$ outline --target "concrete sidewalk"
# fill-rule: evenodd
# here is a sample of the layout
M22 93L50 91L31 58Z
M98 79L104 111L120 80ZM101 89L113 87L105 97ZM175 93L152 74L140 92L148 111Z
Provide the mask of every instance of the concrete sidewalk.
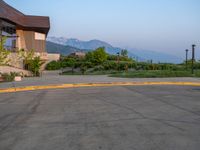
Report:
M200 78L119 78L109 77L106 75L82 75L84 76L78 75L59 75L58 72L45 72L42 77L37 77L25 78L20 82L14 82L4 83L0 83L0 88L9 88L16 87L31 86L50 85L60 84L75 83L96 83L115 82L200 82Z

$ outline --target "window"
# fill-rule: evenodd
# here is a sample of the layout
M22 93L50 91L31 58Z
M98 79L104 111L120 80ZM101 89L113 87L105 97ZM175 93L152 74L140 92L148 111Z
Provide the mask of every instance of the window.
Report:
M45 34L40 33L36 32L35 33L35 40L45 40Z

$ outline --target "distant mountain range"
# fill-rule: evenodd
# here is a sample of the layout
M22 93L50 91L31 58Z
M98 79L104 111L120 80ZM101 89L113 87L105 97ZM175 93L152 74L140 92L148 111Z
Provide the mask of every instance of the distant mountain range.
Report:
M47 51L51 53L61 53L59 54L67 55L73 52L78 51L83 51L85 52L90 50L94 50L97 48L101 47L105 47L106 51L111 54L115 54L121 51L122 48L114 47L111 45L103 41L97 40L83 41L76 39L69 39L62 37L48 37L47 40ZM139 61L143 61L152 60L155 62L163 62L174 63L178 63L182 62L182 59L173 55L171 55L159 52L145 50L129 49L128 48L128 52L129 56L134 58L138 60Z
M80 52L80 51L84 52L88 52L90 50L86 50L77 48L70 46L67 45L67 46L60 44L55 43L53 42L47 41L46 44L46 48L48 53L58 53L65 56L70 54L74 52Z

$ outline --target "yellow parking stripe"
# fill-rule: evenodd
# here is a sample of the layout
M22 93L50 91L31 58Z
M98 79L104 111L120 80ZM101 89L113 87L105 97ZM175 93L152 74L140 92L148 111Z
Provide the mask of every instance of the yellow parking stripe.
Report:
M68 84L50 85L32 86L19 87L11 88L0 89L0 93L10 93L14 92L31 91L39 90L52 89L59 89L70 88L87 87L101 87L118 86L136 86L153 85L169 85L186 86L200 86L200 82L110 82L108 83L86 83Z

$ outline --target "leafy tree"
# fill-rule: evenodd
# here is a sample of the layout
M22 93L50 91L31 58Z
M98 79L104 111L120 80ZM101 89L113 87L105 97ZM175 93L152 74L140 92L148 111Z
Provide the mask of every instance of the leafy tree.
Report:
M59 61L52 61L46 65L46 70L57 70L61 69L61 62Z
M111 61L116 61L118 58L118 56L114 55L108 55L108 58L107 59Z
M99 48L94 51L93 50L93 55L95 63L95 64L99 65L106 61L108 56L106 52L104 47L101 47Z
M81 67L80 65L80 69L83 75L84 75L87 69L87 65L85 63L82 63Z
M73 74L74 73L74 69L76 60L73 58L68 58L67 63L70 68L71 66L71 70Z
M11 53L4 48L5 41L6 43L6 38L2 38L1 37L2 41L0 41L0 65L5 65L9 62L8 55Z
M87 53L85 59L87 61L91 62L95 62L94 56L94 52L92 51L91 51Z
M128 52L125 48L124 50L121 50L121 56L126 57L128 57Z

